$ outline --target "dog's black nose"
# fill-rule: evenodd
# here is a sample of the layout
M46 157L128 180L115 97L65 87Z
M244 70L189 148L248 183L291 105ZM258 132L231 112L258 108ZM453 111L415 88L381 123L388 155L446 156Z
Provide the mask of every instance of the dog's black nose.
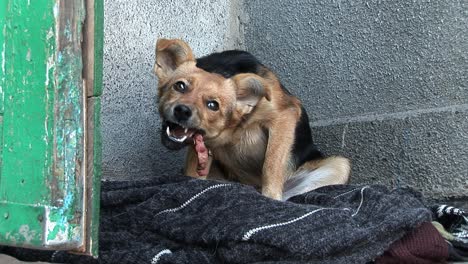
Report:
M191 109L188 106L184 105L176 105L174 108L173 113L174 111L174 116L177 120L178 121L186 121L191 117L192 113Z

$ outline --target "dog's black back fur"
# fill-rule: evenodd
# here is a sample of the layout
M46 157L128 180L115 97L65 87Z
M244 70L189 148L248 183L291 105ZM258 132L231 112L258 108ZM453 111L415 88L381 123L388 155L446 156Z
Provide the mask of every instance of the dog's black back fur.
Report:
M214 53L204 57L198 58L196 66L205 70L206 71L219 74L226 78L229 78L237 74L242 73L253 73L258 74L263 66L254 56L249 53L244 51L234 50L230 50L219 53Z
M266 73L266 67L258 61L256 57L249 53L244 51L235 50L231 50L218 53L214 53L198 59L196 66L208 72L219 74L226 78L229 78L237 74L244 73L253 73L262 76ZM318 150L313 142L309 123L309 119L305 110L301 105L301 115L300 120L295 129L295 142L293 148L294 159L297 167L301 166L306 161L318 159L323 157L322 153ZM286 93L291 94L282 84L281 87Z

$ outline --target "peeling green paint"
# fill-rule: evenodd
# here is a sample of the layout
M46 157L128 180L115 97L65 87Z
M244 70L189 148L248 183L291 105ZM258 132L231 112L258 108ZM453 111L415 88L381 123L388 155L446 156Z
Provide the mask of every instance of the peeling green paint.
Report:
M3 147L3 120L4 104L5 70L5 62L6 44L5 40L6 30L6 20L5 22L7 7L7 3L2 1L0 4L0 55L1 59L0 64L0 167L2 166L3 158L2 159ZM2 177L1 170L0 171L0 181Z
M0 4L0 55L1 59L0 66L0 114L3 114L3 105L4 93L5 71L5 59L6 45L5 41L6 29L6 24L5 17L6 19L7 2L3 1Z
M95 63L94 67L95 69L94 74L94 78L95 82L92 96L102 96L103 71L103 57L104 35L104 0L94 0L94 10L95 14L94 21L95 30L94 35L95 54L94 55Z
M0 81L0 102L3 114L2 153L2 162L0 178L0 243L19 246L52 248L57 249L73 249L83 245L83 179L84 137L83 96L81 44L82 26L85 15L84 0L36 0L32 1L14 0L3 0L0 6L1 23L3 29L0 40L0 50L2 54L2 63Z
M42 203L50 198L47 192L47 186L43 176L49 174L52 161L52 156L47 154L52 153L53 114L54 87L52 83L46 84L46 74L29 74L35 72L45 73L47 69L46 60L55 53L55 43L54 39L45 40L43 35L46 30L55 27L55 20L46 14L53 8L53 3L42 0L34 1L29 5L20 0L15 1L9 0L6 4L6 27L4 43L5 47L5 71L4 94L4 113L3 156L2 177L0 187L0 199L22 204L35 203ZM25 60L29 52L32 60ZM53 66L50 71L50 75L55 70Z
M56 76L57 86L55 93L55 113L54 166L54 177L58 179L58 189L63 191L53 191L52 194L56 196L54 200L59 202L59 208L50 210L46 221L47 243L52 245L61 241L82 241L81 232L76 232L77 228L83 226L82 209L83 184L80 177L76 178L76 174L80 172L84 157L83 148L84 144L83 117L82 113L83 105L83 89L81 75L82 68L81 51L81 26L84 20L84 7L82 2L72 1L66 3L62 3L57 17L59 22L59 34L58 51L56 62L57 72ZM71 20L69 15L60 14L61 10L67 10L73 8L78 8Z
M33 245L42 243L42 236L40 233L42 225L41 221L44 210L44 206L28 205L16 204L0 203L0 225L2 228L2 239L10 242L9 244L18 245Z

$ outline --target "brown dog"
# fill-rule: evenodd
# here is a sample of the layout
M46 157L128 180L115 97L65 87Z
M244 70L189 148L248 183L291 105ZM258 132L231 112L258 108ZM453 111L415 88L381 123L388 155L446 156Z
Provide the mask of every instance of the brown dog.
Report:
M347 183L350 171L349 161L342 157L323 157L313 144L308 117L300 101L285 89L274 74L249 53L241 51L228 51L213 54L196 60L188 44L180 40L158 39L156 47L156 56L155 71L158 77L159 112L162 118L162 143L170 149L179 149L188 145L188 150L184 172L191 177L203 177L230 180L252 185L260 189L263 195L276 199L287 198L326 185Z

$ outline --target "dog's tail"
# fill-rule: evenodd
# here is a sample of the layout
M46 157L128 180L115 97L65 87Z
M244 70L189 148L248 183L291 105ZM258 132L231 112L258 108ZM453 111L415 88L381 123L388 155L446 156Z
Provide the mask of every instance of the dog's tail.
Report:
M302 194L327 185L346 184L349 178L351 166L349 160L343 157L335 156L315 161L311 161L307 162L298 169L296 173L289 178L285 183L284 187L282 200L285 201L294 196Z

